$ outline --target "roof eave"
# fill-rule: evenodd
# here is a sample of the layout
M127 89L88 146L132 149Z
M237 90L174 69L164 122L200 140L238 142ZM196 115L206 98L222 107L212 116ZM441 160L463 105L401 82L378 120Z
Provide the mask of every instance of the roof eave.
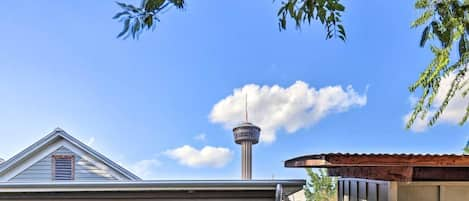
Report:
M244 180L168 180L162 181L143 181L121 182L70 182L64 183L60 182L50 183L0 183L0 192L69 192L90 191L94 192L113 191L143 191L194 190L275 190L278 184L282 185L285 193L289 195L302 189L305 184L306 180L252 180L248 181Z

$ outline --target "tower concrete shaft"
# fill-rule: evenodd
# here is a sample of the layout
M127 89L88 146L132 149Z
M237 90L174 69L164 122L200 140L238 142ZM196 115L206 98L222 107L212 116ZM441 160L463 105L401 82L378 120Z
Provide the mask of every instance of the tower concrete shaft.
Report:
M252 146L258 143L261 129L253 124L248 122L244 122L237 125L233 130L234 139L236 143L241 145L241 179L248 180L252 179Z
M242 147L242 174L241 178L244 180L251 180L252 178L252 142L250 141L243 141L241 145Z

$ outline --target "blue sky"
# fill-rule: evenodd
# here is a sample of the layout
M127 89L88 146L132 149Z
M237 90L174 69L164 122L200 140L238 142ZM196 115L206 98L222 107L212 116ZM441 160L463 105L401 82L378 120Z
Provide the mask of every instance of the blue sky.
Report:
M0 8L0 99L0 157L8 158L39 139L58 126L111 158L140 173L144 178L175 179L239 178L240 156L239 147L233 143L231 132L224 123L214 123L211 113L215 105L246 85L287 88L302 80L311 92L335 85L347 93L346 86L351 85L357 97L366 98L366 104L353 103L339 111L335 110L290 132L280 125L276 131L276 139L268 143L262 143L254 147L254 178L305 178L305 172L300 169L284 169L282 161L302 154L325 152L377 152L460 153L468 138L469 130L467 126L455 126L450 120L419 133L405 130L403 119L412 106L407 88L432 58L428 50L417 47L421 30L412 30L409 25L418 15L410 1L396 1L392 3L381 1L344 1L347 9L343 19L349 37L346 43L335 40L325 41L323 28L317 24L297 32L292 26L288 31L278 32L276 12L279 2L266 1L226 2L202 1L188 1L185 11L171 10L161 17L161 22L154 32L144 33L138 41L115 39L122 26L111 18L120 8L112 1L6 1ZM214 153L226 153L225 161L218 163L204 159L183 163L177 160L187 155L174 152L185 145L190 156L212 157ZM253 113L258 117L270 123L271 114ZM269 103L254 101L254 111ZM195 138L204 133L205 140ZM205 154L199 151L209 145ZM306 110L317 107L309 105Z

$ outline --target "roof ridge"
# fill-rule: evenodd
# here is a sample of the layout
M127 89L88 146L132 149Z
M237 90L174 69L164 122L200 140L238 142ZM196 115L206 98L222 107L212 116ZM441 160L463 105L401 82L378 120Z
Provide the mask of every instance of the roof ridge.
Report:
M52 143L56 137L60 137L65 140L83 150L89 154L102 162L113 169L117 172L131 180L142 180L134 174L108 158L82 142L65 131L59 127L56 127L53 131L21 151L9 159L2 163L0 163L0 176L7 170L11 168L15 164L22 161L23 157L34 153L38 149L44 146L49 143Z
M77 146L81 147L85 150L89 152L93 155L95 155L94 157L101 159L105 164L110 166L116 169L123 174L137 180L141 180L141 178L140 178L120 165L111 160L107 157L92 148L66 132L67 131L62 130L57 132L62 137L69 140L70 141L77 144Z

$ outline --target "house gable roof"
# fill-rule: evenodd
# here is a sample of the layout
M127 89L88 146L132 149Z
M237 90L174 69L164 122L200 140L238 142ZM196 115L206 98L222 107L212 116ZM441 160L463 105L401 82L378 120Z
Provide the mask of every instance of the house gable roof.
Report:
M141 180L140 178L124 168L93 149L70 135L60 128L56 128L56 129L41 139L20 152L4 162L0 164L0 182L5 180L4 176L14 169L18 167L37 154L42 151L48 148L55 143L62 141L66 141L62 143L74 148L78 151L93 157L93 159L105 165L111 170L119 175L122 180L131 181L136 181Z

